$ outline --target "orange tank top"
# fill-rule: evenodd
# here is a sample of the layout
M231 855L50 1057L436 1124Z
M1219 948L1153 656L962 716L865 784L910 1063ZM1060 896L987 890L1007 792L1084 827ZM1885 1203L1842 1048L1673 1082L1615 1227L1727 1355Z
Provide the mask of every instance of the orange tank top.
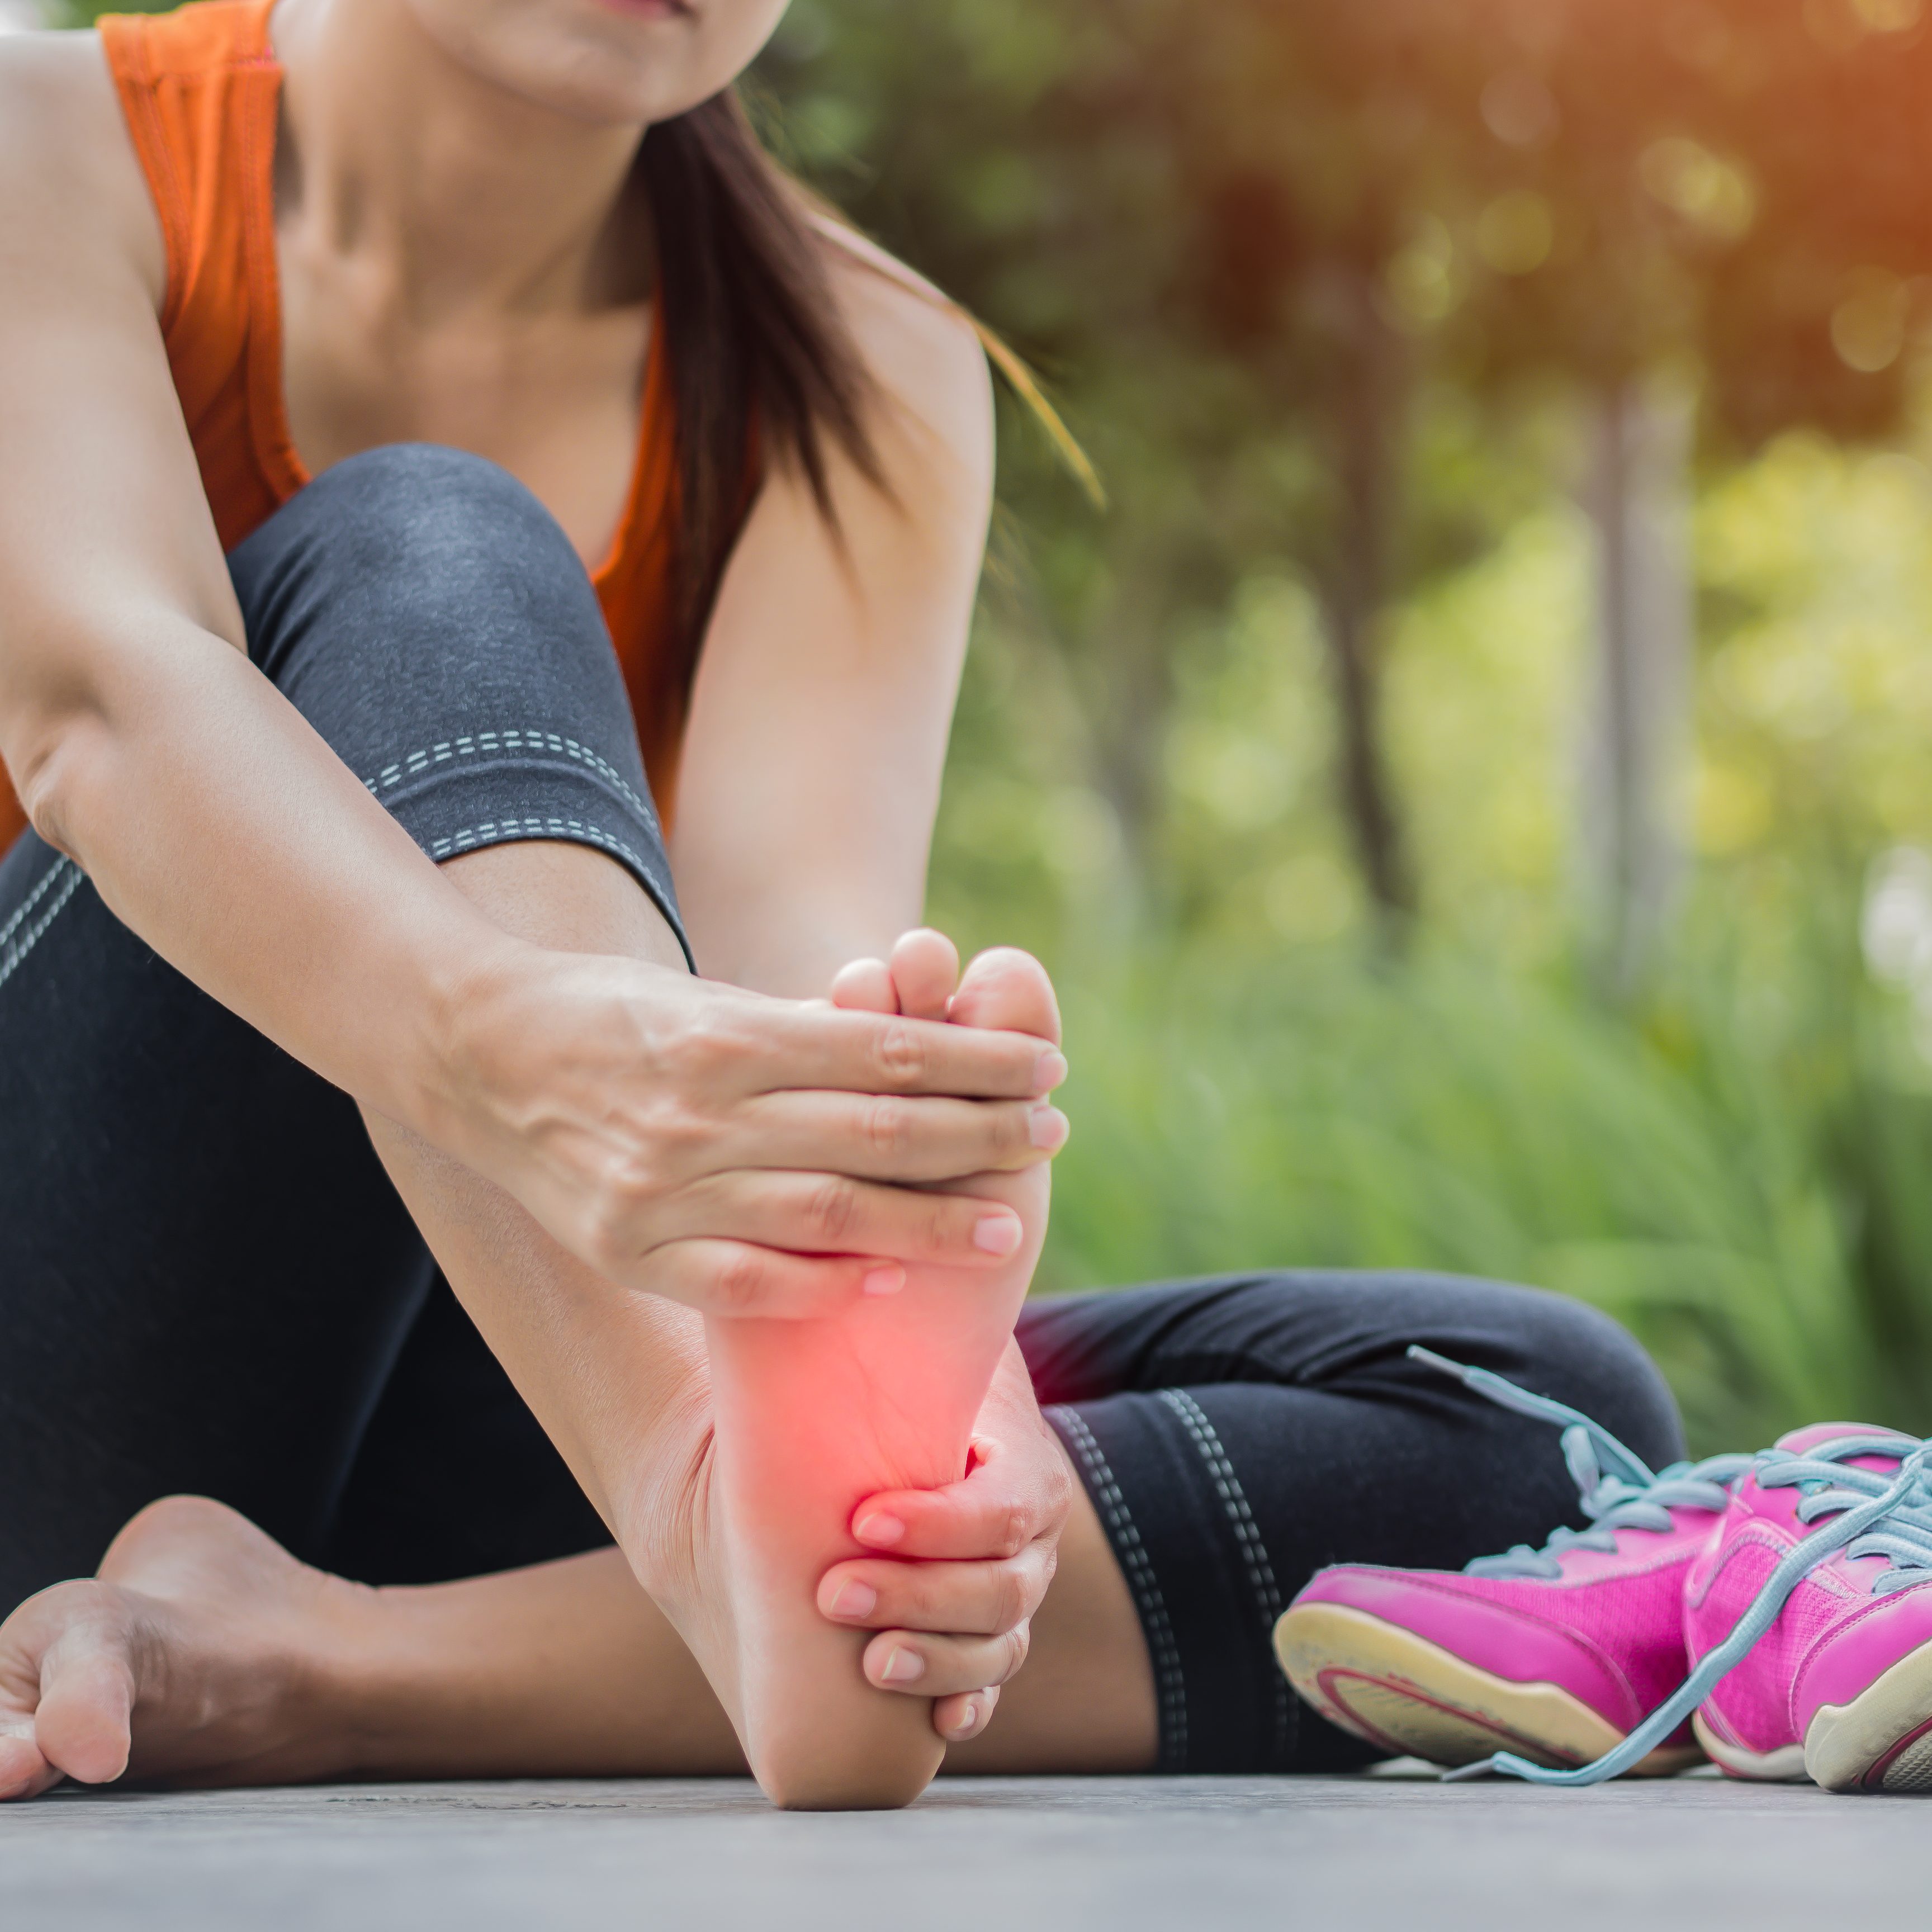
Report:
M274 221L273 172L281 73L268 38L272 0L203 0L165 15L103 17L100 36L165 236L168 280L160 322L171 369L223 548L232 548L309 480L292 441L284 400L279 292ZM677 616L674 583L678 480L671 396L659 328L653 328L645 370L640 437L626 503L612 548L593 572L593 582L626 677L656 801L668 824L672 813L684 717L683 693L668 706L660 676L674 645Z

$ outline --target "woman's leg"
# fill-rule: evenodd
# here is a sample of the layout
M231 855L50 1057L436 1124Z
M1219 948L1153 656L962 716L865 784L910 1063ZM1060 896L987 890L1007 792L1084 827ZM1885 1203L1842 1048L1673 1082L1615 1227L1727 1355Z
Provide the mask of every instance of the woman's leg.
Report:
M1657 1467L1684 1454L1675 1405L1654 1367L1626 1332L1600 1312L1558 1296L1485 1282L1434 1275L1307 1272L1233 1276L1036 1303L1018 1331L1042 1400L1086 1486L1135 1610L1148 1660L1162 1771L1209 1772L1322 1770L1364 1763L1374 1754L1298 1703L1280 1673L1270 1642L1275 1621L1315 1569L1338 1561L1446 1568L1524 1541L1539 1545L1557 1524L1576 1520L1575 1487L1547 1427L1504 1411L1406 1357L1411 1342L1492 1370L1591 1414ZM1022 1727L1048 1738L1078 1721L1054 1706L1051 1670L1029 1684L1038 1654L1003 1699L1000 1723L957 1756L962 1764L1010 1762Z
M432 1276L428 1252L371 1150L352 1104L190 985L112 917L73 864L26 834L0 866L0 1600L8 1605L63 1577L91 1573L122 1522L155 1496L186 1490L223 1497L303 1555L324 1553L362 1430Z
M393 1123L372 1114L366 1120L376 1151L460 1301L718 1691L768 1790L790 1803L904 1802L927 1781L941 1756L928 1699L874 1690L860 1666L866 1636L820 1616L814 1592L826 1568L853 1554L850 1514L866 1494L958 1478L969 1430L1024 1288L1025 1250L961 1283L956 1270L908 1268L902 1292L816 1321L700 1322L687 1308L621 1292L568 1254L500 1190ZM682 963L674 904L618 670L589 584L555 522L503 472L452 452L418 448L371 452L327 472L236 552L232 574L260 660L332 746L496 925L552 951ZM992 1004L978 1024L1040 1034L1052 1024L1049 989Z
M172 1490L230 1500L302 1555L326 1555L357 1447L433 1277L430 1256L351 1105L156 958L108 913L75 866L28 835L0 866L0 1591L6 1602L92 1567L130 1510ZM668 908L668 884L621 689L589 585L565 545L566 570L536 568L506 598L503 576L523 562L496 526L493 579L454 569L433 581L437 546L459 563L488 466L441 452L406 449L346 464L270 520L230 560L255 660L434 854L536 836L580 842L586 865L621 864ZM626 744L608 757L570 722L614 712Z
M1443 1568L1546 1532L1574 1513L1575 1494L1547 1432L1408 1364L1402 1352L1418 1340L1592 1412L1655 1465L1680 1453L1674 1412L1655 1371L1624 1331L1588 1309L1538 1292L1442 1276L1327 1274L1234 1277L1036 1304L1022 1322L1022 1340L1091 1494L1076 1510L1025 1669L1006 1688L993 1726L946 1760L957 1772L1321 1770L1358 1766L1373 1754L1287 1696L1268 1644L1275 1616L1315 1568L1349 1558ZM739 1767L731 1730L690 1652L612 1550L470 1581L373 1592L304 1569L233 1515L190 1501L148 1511L114 1546L100 1584L70 1584L22 1610L0 1633L0 1707L10 1676L39 1684L40 1658L60 1638L74 1682L86 1687L97 1660L147 1659L153 1688L136 1679L135 1772L225 1784L331 1775L699 1774ZM74 1723L98 1720L102 1700L82 1689L72 1702Z

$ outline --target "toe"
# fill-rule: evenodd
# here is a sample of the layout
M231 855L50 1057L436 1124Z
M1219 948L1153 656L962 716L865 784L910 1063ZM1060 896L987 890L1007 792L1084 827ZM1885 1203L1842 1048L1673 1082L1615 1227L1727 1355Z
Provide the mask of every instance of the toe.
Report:
M845 1010L897 1013L900 1010L891 970L883 960L868 958L851 962L836 976L831 988L832 1004Z
M1060 1036L1060 1016L1050 979L1040 962L1025 952L1011 948L996 948L978 955L968 967L952 1004L951 1018L958 1024L1028 1033L1058 1043Z
M45 1759L77 1781L90 1784L110 1783L125 1772L130 1748L134 1679L124 1639L118 1631L106 1630L75 1634L77 1640L61 1646L35 1716L34 1741Z
M947 1004L959 981L958 952L950 939L932 928L920 928L904 934L894 946L890 964L900 1011L910 1016L941 1020L947 1016Z

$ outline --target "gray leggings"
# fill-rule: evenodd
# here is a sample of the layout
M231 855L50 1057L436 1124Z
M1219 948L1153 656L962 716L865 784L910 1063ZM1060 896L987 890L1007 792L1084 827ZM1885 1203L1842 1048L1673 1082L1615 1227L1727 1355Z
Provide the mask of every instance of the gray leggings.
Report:
M445 1285L371 1149L353 1104L191 986L115 920L79 871L29 833L0 862L0 1610L50 1582L90 1571L122 1521L158 1496L200 1492L237 1507L304 1558L371 1582L432 1581L566 1556L606 1540L602 1526ZM1342 1559L1441 1565L1544 1535L1575 1507L1554 1434L1417 1369L1402 1353L1415 1340L1588 1410L1655 1464L1682 1452L1670 1398L1634 1342L1600 1315L1533 1291L1439 1276L1298 1273L1230 1276L1033 1304L1019 1332L1042 1400L1105 1525L1142 1616L1160 1700L1162 1768L1174 1772L1322 1768L1360 1762L1364 1749L1295 1703L1268 1652L1271 1621L1315 1567ZM676 904L620 678L590 586L563 536L527 492L491 465L445 450L407 447L370 452L328 472L241 545L230 560L254 660L433 856L529 837L591 844L624 864L675 926Z

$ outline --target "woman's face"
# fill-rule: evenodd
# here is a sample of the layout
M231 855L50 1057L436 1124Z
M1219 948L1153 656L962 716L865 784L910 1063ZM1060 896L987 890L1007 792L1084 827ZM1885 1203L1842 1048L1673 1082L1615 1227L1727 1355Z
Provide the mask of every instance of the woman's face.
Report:
M682 113L717 93L746 68L773 32L789 0L406 0L420 25L446 52L484 80L541 105L586 120L622 124L656 122Z

